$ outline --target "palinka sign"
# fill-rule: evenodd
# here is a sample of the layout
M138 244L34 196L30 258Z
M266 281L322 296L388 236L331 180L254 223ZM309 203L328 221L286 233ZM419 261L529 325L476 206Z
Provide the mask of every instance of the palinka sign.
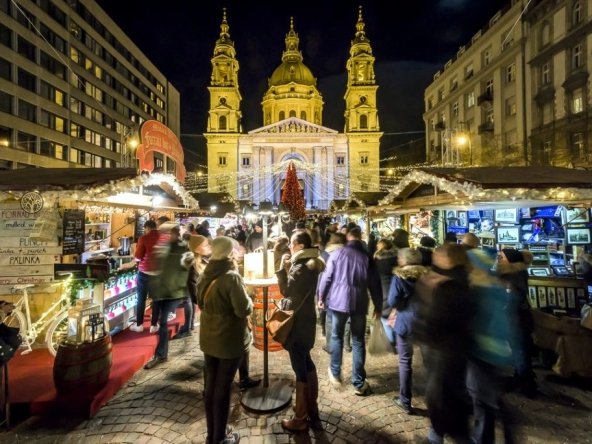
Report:
M184 165L184 154L182 146L176 135L168 127L157 121L150 120L143 123L140 130L140 135L141 141L136 153L136 157L139 161L139 167L140 171L156 172L155 171L174 174L180 183L184 183L186 172ZM174 164L174 172L171 168L171 160Z

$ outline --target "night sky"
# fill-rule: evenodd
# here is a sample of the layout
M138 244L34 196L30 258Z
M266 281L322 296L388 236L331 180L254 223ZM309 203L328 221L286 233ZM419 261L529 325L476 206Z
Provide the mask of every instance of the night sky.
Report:
M190 170L197 164L205 164L203 134L206 129L209 98L207 88L211 72L211 60L215 42L219 35L223 7L227 7L227 16L239 63L239 88L242 95L243 132L262 126L261 101L273 70L279 66L290 19L293 15L305 64L310 68L317 79L317 87L325 100L323 125L342 132L344 125L344 96L347 78L345 68L355 30L359 4L363 7L364 20L375 58L375 72L378 85L378 106L381 128L385 133L381 148L383 158L395 155L405 158L406 141L417 140L414 150L423 150L422 134L394 134L423 131L423 92L435 73L500 9L508 4L508 0L472 0L354 1L350 0L279 2L245 0L207 1L185 0L97 0L101 6L181 93L181 139L186 151L186 164Z

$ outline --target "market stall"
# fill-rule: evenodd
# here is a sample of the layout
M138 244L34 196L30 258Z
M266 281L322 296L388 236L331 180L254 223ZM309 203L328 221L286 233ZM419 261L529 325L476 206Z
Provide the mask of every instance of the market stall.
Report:
M15 304L15 309L4 321L20 329L30 354L18 361L45 362L45 367L35 370L37 377L34 384L19 373L10 377L33 386L40 383L48 365L53 366L53 358L48 361L36 351L57 355L53 376L57 387L85 386L90 378L102 374L95 386L97 390L109 374L111 360L100 363L101 371L91 375L85 368L86 380L63 377L72 374L72 364L77 358L60 356L60 345L64 345L64 352L99 357L111 356L111 335L126 328L131 318L135 316L135 271L117 272L120 263L131 260L134 239L141 235L142 221L165 214L174 220L176 212L199 208L196 201L172 176L158 173L137 175L136 169L27 169L0 172L0 251L4 252L0 272L0 299ZM122 383L140 366L139 361L128 362L123 355L112 361L118 373L117 380ZM151 351L143 351L146 361L151 355ZM13 391L19 397L28 390ZM133 367L133 371L126 371L126 365ZM122 380L120 372L129 375ZM81 369L74 369L77 376Z
M378 205L370 210L376 214L392 212L403 215L408 223L412 221L411 215L430 211L437 239L442 242L446 233L454 233L460 239L464 233L471 232L480 237L482 246L498 249L511 248L531 250L533 261L529 269L529 303L537 312L538 345L550 349L559 355L558 362L563 362L562 375L572 372L583 373L582 367L569 367L566 351L575 340L565 340L566 328L588 347L592 346L592 338L585 329L575 331L563 325L578 320L582 306L590 301L590 291L580 272L578 258L582 252L591 247L590 208L592 204L592 171L550 167L460 168L422 168L412 171L401 180ZM545 322L546 316L555 317L559 322ZM402 228L412 230L412 225L408 224Z

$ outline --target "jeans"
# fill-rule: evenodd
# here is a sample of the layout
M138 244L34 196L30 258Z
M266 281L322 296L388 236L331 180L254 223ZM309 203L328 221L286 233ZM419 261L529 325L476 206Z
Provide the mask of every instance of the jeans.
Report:
M167 326L169 313L175 312L175 311L179 304L180 300L178 299L166 299L153 302L158 308L160 316L159 322L160 326L158 333L159 338L155 353L156 356L160 358L168 358L168 347L169 335Z
M351 313L353 314L332 311L333 315L332 317L331 354L330 366L332 374L337 377L341 375L341 370L343 354L344 336L347 321L351 320L352 352L352 371L351 382L357 388L362 388L366 379L365 364L366 351L365 347L366 313Z
M137 272L137 288L136 292L137 296L136 311L136 322L138 326L142 326L143 324L146 305L146 300L148 296L149 290L153 276L146 274L142 272Z
M311 357L310 353L310 349L300 347L297 345L288 350L291 364L292 368L295 373L297 382L302 382L307 383L307 373L314 371L316 371L316 367Z
M205 354L205 405L207 425L208 442L219 443L225 438L230 405L231 389L233 380L242 357L230 359L221 359Z
M410 408L411 407L412 391L412 369L413 347L410 337L404 337L396 334L396 345L399 357L399 382L400 400L403 405Z
M183 301L184 313L184 322L183 326L179 329L179 333L184 333L189 332L193 325L194 307L190 297L188 297Z
M333 323L332 319L333 315L331 310L326 309L325 333L326 346L327 350L331 350L331 343L332 327ZM351 326L349 318L346 324L343 337L344 341L344 344L348 350L351 349Z

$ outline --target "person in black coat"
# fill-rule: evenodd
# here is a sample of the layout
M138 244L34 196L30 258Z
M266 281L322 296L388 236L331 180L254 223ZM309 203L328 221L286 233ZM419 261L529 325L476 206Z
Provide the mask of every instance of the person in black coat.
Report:
M531 355L533 348L532 334L534 330L534 322L528 300L528 267L531 257L531 253L527 251L519 251L515 249L507 248L501 250L498 256L497 270L500 277L514 297L518 299L516 305L519 324L519 332L517 342L510 344L515 361L515 370L514 381L520 391L528 397L534 397L537 393L536 377L532 368Z
M420 245L418 249L421 254L422 260L421 265L426 266L431 266L432 262L432 256L434 248L436 248L436 240L429 236L423 236L420 240Z
M313 247L310 235L302 231L292 235L290 245L291 255L285 254L282 259L282 268L276 272L281 293L288 301L289 308L296 311L294 315L294 322L286 341L283 345L289 354L292 368L296 376L296 400L294 410L294 416L290 419L282 419L281 424L284 429L294 432L308 431L310 419L310 427L317 430L322 429L320 421L317 401L318 395L318 378L315 364L312 360L310 352L314 345L316 333L316 320L315 297L319 274L323 271L325 266L323 261L319 256L318 248Z

